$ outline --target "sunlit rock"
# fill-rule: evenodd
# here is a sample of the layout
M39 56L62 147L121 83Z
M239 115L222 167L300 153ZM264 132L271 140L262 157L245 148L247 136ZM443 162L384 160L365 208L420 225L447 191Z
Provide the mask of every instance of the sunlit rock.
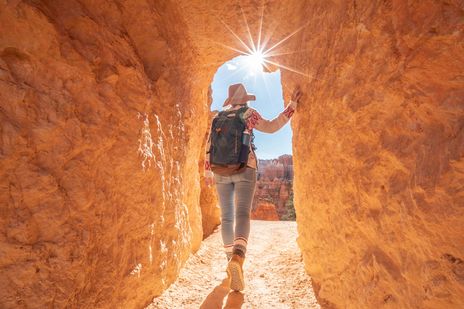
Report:
M251 215L251 219L256 220L277 221L281 220L280 219L276 210L276 206L269 202L261 201L260 200L252 211Z
M257 181L255 194L252 207L252 218L266 220L269 218L274 218L274 212L277 212L277 220L294 220L293 212L294 214L293 202L291 201L293 192L293 164L291 155L283 155L278 158L267 160L260 160L259 164ZM268 204L273 204L272 210L268 209ZM267 210L259 210L264 205ZM272 213L267 215L268 210Z

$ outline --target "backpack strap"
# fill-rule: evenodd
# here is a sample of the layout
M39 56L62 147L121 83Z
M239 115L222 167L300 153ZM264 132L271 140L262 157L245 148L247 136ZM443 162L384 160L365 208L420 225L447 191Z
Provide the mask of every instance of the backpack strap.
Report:
M239 108L241 109L236 110L239 112L237 112L237 116L240 117L240 118L244 123L245 121L244 117L243 117L245 113L249 108L249 107L245 105L246 106Z
M240 118L243 122L244 120L243 116L245 112L250 108L246 105L236 110L228 110L219 112L217 116L226 116L230 114L235 113L237 118Z

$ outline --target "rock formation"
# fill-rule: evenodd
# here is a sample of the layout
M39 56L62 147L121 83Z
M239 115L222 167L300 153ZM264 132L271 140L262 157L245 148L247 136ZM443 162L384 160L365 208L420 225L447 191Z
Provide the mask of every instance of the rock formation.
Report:
M298 68L313 77L305 86L307 98L293 121L294 188L296 213L300 236L298 240L308 272L312 275L321 304L330 303L340 308L374 308L383 306L391 308L464 308L464 88L464 4L460 1L339 1L334 2L307 1L302 11L309 13L304 18L312 32L303 34L298 42L299 50L308 50L310 54L289 59L289 66ZM283 72L283 80L291 80L291 73Z
M275 205L269 202L263 201L259 201L255 207L252 211L251 215L251 219L256 220L275 221L279 221L280 219L276 209Z
M176 277L180 268L191 252L198 248L203 236L199 203L200 193L198 161L208 121L197 121L200 114L207 120L208 104L207 87L198 87L210 83L209 75L193 68L197 54L185 32L185 25L178 6L158 1L71 1L1 1L0 6L0 303L0 308L139 308L161 293Z
M142 307L174 280L188 255L197 249L203 236L198 163L208 120L208 89L217 67L239 53L224 46L243 48L232 31L248 43L247 25L256 43L262 21L263 40L269 48L294 32L288 40L274 48L272 60L294 70L282 69L282 82L286 100L295 84L300 84L305 95L292 121L294 146L294 186L300 249L321 303L341 308L423 308L464 307L464 187L464 6L461 0L256 1L252 0L215 2L194 0L164 1L21 0L0 2L0 308L78 307L83 308Z
M293 164L291 155L283 155L278 158L269 160L259 160L258 178L256 188L252 209L252 218L262 220L280 220L287 217L288 210L287 207L291 195L293 190ZM277 219L274 213L277 212ZM273 208L269 206L273 204Z

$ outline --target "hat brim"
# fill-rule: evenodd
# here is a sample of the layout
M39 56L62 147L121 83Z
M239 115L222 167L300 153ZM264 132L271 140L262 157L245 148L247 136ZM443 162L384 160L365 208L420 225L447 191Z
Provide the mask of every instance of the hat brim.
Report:
M227 98L224 102L223 107L227 106L228 105L243 105L247 103L245 102L251 101L255 101L257 96L250 94L245 95L245 96L238 99L234 98Z

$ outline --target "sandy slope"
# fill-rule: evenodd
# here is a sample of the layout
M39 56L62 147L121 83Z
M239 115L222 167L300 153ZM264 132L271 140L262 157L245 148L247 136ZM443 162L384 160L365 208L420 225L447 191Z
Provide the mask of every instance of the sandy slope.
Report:
M243 293L233 292L228 289L225 270L226 266L226 259L223 252L220 232L216 231L203 242L198 252L190 257L176 282L159 297L155 299L148 309L159 308L299 308L319 308L311 284L310 277L305 274L300 252L296 243L297 232L295 222L252 221L247 258L244 267L246 287Z

